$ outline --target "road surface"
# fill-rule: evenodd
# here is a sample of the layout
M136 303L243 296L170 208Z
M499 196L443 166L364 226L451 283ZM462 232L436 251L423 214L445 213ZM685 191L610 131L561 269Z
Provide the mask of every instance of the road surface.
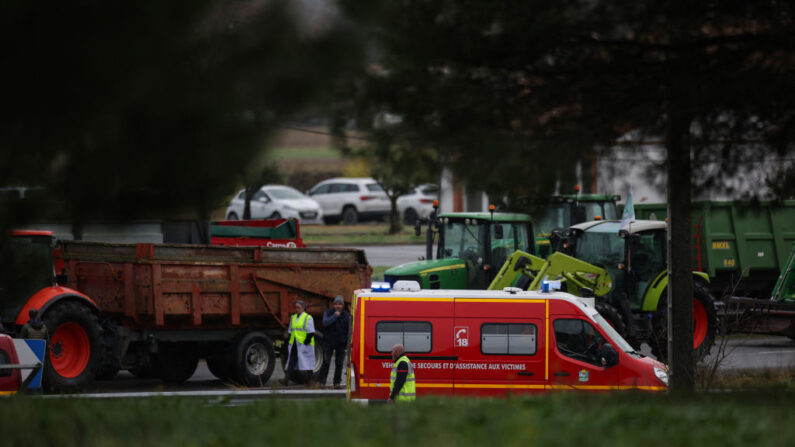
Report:
M420 256L425 256L425 245L392 245L390 246L368 246L352 247L364 250L369 264L373 266L394 266L410 262L417 261Z

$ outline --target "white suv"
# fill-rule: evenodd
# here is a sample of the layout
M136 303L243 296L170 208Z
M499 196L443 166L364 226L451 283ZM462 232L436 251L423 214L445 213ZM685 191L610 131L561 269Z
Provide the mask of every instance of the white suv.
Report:
M321 182L313 187L308 193L310 197L319 203L322 209L324 223L334 223L342 220L346 225L355 224L360 221L370 219L378 219L388 216L390 211L390 203L386 194L379 184L372 178L333 178Z

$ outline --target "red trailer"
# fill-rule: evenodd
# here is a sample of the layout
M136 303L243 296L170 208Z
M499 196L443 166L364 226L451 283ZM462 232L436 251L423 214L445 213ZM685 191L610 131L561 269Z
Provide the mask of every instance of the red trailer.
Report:
M51 333L49 358L45 366L45 385L56 390L84 388L96 377L109 378L124 368L138 375L155 375L170 383L180 383L192 375L200 358L205 358L212 373L219 377L251 386L260 386L270 379L288 321L292 302L300 298L307 303L307 311L317 319L338 294L349 300L355 290L369 285L371 271L363 251L352 249L282 248L155 244L114 244L74 241L64 241L54 250L55 260L38 250L38 263L49 262L50 279L55 263L61 285L51 284L17 301L12 310L17 327L25 323L29 308L38 308ZM34 245L50 247L52 235L19 233L14 239L22 249Z

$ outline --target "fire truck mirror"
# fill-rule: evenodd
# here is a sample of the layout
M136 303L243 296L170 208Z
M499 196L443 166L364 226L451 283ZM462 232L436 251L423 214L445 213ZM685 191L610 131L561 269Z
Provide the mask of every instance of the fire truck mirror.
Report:
M614 366L618 364L618 355L616 351L612 345L608 343L604 343L600 351L601 362L604 367L608 368Z

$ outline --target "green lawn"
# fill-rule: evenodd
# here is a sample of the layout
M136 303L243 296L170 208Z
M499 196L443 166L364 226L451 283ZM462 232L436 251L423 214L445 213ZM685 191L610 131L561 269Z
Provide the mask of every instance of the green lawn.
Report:
M268 157L273 159L294 160L337 160L342 159L342 156L338 150L330 147L291 147L289 148L274 148L268 152Z
M344 225L307 225L301 226L301 237L308 246L339 245L347 246L364 245L415 244L425 244L425 235L415 236L413 227L404 225L400 233L393 235L388 234L389 225L385 223L376 223L374 224Z
M662 446L786 446L795 443L795 410L795 401L789 392L766 391L754 393L729 393L699 394L689 397L635 393L611 395L553 394L505 399L421 399L410 405L361 405L340 400L267 400L240 406L172 398L125 400L52 399L18 397L0 401L0 429L4 446L54 445L61 446L250 446L479 446L641 446L645 447Z

